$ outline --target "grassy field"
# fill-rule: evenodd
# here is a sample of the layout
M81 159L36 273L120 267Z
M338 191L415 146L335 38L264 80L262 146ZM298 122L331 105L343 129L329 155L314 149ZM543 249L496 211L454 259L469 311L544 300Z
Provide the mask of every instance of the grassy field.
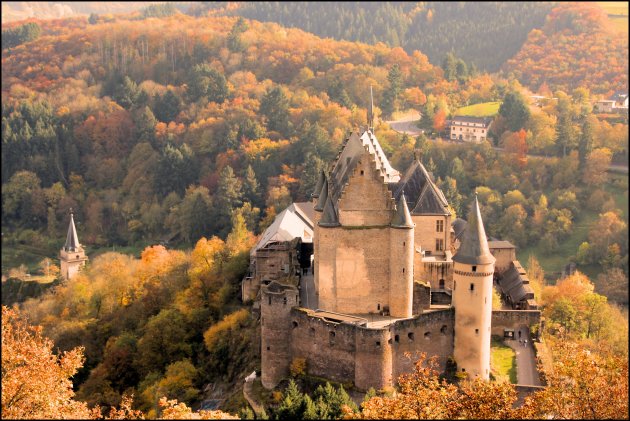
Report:
M498 113L500 106L500 102L486 102L463 107L457 110L454 115L466 116L481 117L490 117L494 116Z
M510 383L515 384L517 383L516 357L515 351L511 348L504 344L501 338L493 335L491 339L491 371L496 380L509 379Z
M611 22L611 29L617 32L628 33L628 22L629 24L628 16L629 12L628 11L629 7L627 2L596 2L608 15Z

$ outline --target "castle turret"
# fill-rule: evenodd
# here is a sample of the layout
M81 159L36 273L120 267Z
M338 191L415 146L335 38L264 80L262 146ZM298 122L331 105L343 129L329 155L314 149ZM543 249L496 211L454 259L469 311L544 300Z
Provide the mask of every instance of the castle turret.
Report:
M476 195L468 219L468 226L463 236L460 248L457 253L452 259L454 263L454 272L453 305L455 309L455 328L454 355L459 371L467 373L472 378L479 377L487 380L489 376L493 278L495 258L490 253Z
M70 210L70 221L67 234L66 242L60 252L60 267L62 276L67 280L72 278L86 262L88 259L82 246L80 245L74 222L72 210Z
M389 311L391 316L396 317L412 317L413 287L413 262L414 240L414 225L403 193L398 202L396 211L392 220L390 234L390 270Z
M281 284L273 280L269 285L262 286L261 293L261 380L264 387L271 390L284 378L288 377L291 360L291 339L290 316L291 308L298 305L299 293L295 286Z

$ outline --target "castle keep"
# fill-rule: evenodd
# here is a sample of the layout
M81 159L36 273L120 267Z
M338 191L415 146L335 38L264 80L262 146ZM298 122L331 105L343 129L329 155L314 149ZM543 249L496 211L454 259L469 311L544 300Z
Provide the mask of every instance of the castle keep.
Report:
M455 359L457 371L488 380L490 365L490 338L492 334L504 335L506 330L528 328L538 323L540 316L524 274L512 274L520 265L515 260L514 247L503 241L496 241L496 250L489 246L476 197L473 201L467 221L452 221L447 201L421 162L417 158L403 175L391 166L370 128L347 138L340 153L327 171L322 171L310 204L294 204L294 212L310 215L291 222L287 216L263 235L266 240L257 246L258 256L253 255L249 276L244 281L243 299L256 297L256 305L260 305L262 382L266 388L272 388L289 375L289 367L294 359L305 359L308 373L340 382L353 382L358 389L381 388L394 385L399 375L411 371L418 353L436 356L443 370L450 356ZM492 310L492 289L495 282L512 306L497 312ZM283 270L268 270L269 254L263 250L275 250ZM291 229L281 227L283 222L308 235L286 235ZM510 272L509 282L499 283L503 272ZM306 239L308 248L301 243Z

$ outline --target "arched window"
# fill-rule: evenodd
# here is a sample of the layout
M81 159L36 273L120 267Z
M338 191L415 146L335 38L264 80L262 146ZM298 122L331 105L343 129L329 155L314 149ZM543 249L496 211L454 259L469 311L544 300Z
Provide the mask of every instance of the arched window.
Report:
M413 332L409 332L408 335L408 339L413 341L414 339L414 334Z
M427 340L429 340L431 336L431 332L425 332L424 334L424 338Z
M439 282L439 289L444 289L445 287L445 281L444 279L440 279Z
M440 331L442 335L446 335L447 331L447 325L443 325L440 330Z

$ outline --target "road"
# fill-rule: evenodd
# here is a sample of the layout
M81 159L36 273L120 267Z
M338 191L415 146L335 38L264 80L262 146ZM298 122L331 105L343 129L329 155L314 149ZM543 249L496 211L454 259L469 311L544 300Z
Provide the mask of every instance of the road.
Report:
M404 118L399 120L393 121L387 121L391 128L397 132L407 134L412 136L416 136L424 132L423 130L418 128L415 123L420 120L422 114L415 112L411 113Z
M520 330L522 333L521 338L522 340L527 339L526 347L518 341L518 332L515 340L505 340L505 344L514 349L516 354L517 374L517 384L528 386L542 386L537 369L536 359L531 339L529 336L529 330L527 326L521 326Z
M302 276L300 283L300 298L301 306L305 308L314 309L318 309L318 298L316 293L316 289L314 283L314 276L309 268L308 274Z

